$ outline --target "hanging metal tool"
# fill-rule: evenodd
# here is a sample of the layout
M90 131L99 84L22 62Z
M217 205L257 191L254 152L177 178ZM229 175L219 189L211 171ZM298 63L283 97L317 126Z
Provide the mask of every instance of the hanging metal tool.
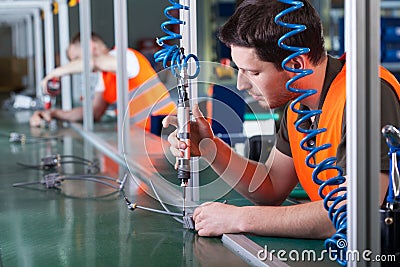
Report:
M190 178L190 107L188 91L188 87L187 68L185 67L181 69L181 70L177 88L178 92L177 115L178 123L178 139L188 145L184 151L183 149L183 157L178 158L178 178L181 182L181 185L184 189L184 198L185 196L185 189L188 185L188 181ZM185 212L185 210L182 211Z
M198 75L200 70L199 59L193 54L184 55L184 49L175 45L169 45L165 42L182 39L182 35L167 28L172 25L186 24L184 21L174 17L174 16L169 13L174 10L189 10L188 6L182 5L173 0L168 0L172 5L165 8L164 13L168 19L168 20L161 24L161 28L167 35L157 39L157 44L163 48L154 55L154 57L156 62L162 62L164 68L169 68L172 73L177 79L178 100L177 107L178 132L177 136L180 141L185 142L188 146L183 152L183 157L178 158L178 178L181 182L181 186L183 190L183 201L182 205L184 226L189 229L194 229L194 224L190 214L187 214L186 205L186 191L191 174L190 165L190 105L189 86L188 79L195 79ZM192 58L196 66L194 75L188 75L188 62Z

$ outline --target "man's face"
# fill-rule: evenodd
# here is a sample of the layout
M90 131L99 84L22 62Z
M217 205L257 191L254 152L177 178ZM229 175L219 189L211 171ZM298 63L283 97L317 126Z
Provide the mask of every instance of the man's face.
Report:
M237 88L240 90L247 90L247 92L265 108L276 108L285 105L290 100L296 97L296 95L288 91L285 86L290 77L286 71L281 71L276 69L273 63L269 62L261 61L256 54L255 50L253 48L249 48L236 46L231 46L231 54L233 60L239 69L237 81Z
M76 44L71 44L68 49L67 54L68 59L71 61L79 59L82 57L82 52L80 43Z

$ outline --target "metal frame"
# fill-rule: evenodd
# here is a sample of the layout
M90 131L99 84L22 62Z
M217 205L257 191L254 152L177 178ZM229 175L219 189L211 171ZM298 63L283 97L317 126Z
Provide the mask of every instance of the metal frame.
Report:
M29 40L33 40L33 30L32 15L28 12L24 12L24 14L21 14L20 10L11 11L7 9L4 15L0 12L1 16L0 21L1 22L8 24L12 26L12 42L15 46L16 51L12 53L15 56L24 58L25 56L28 60L28 72L27 70L28 79L27 83L29 88L35 88L34 65L34 59L33 46L28 44ZM21 26L24 28L20 31ZM21 25L21 23L25 23Z
M32 32L26 34L30 35L27 37L28 40L32 38L34 45L34 68L32 65L33 63L29 60L28 72L35 73L35 78L33 83L36 90L36 96L41 97L43 93L41 87L40 82L43 76L44 64L42 55L43 51L42 32L42 23L40 17L40 8L12 8L8 8L0 9L0 14L2 10L8 14L15 14L14 15L23 13L24 14L32 17L33 22L33 36L30 36ZM33 67L35 70L33 72ZM32 77L29 78L32 79Z
M0 9L39 9L43 10L44 14L44 27L45 41L46 63L45 67L46 71L46 74L50 72L54 67L55 63L54 48L54 36L53 29L54 25L53 20L53 16L51 10L51 0L47 1L41 0L43 1L12 1L0 2Z
M127 1L114 0L114 22L115 36L117 60L117 96L118 124L118 151L121 155L125 153L129 153L129 128L130 124L129 120L128 97L128 84L127 69L126 54L128 47L127 24L128 26L127 15Z
M347 146L348 186L348 249L362 251L368 249L377 254L380 253L379 201L379 194L376 189L379 188L380 122L380 90L376 90L380 87L378 76L378 69L380 49L379 37L380 21L380 0L355 1L347 0L345 4L345 28L347 59L347 70L346 75L347 97L346 119L347 131ZM379 266L379 262L348 262L348 266Z
M267 267L265 266L274 267L285 267L289 266L289 265L281 261L275 256L267 251L263 248L254 242L243 235L231 234L223 234L221 240L223 244L238 255L252 266L256 266ZM264 251L264 255L260 255L259 251ZM261 256L266 260L262 260L258 257Z
M191 54L197 55L197 5L196 0L179 0L180 4L190 7L190 11L180 10L180 19L187 23L184 25L180 25L180 31L182 35L181 46L184 47L186 55ZM199 191L199 158L190 158L191 179L189 181L189 187L186 194L188 199L195 202L200 200ZM189 80L190 86L190 104L192 108L193 105L198 103L198 89L197 78ZM190 65L192 70L196 67Z
M4 7L0 1L0 7L8 9L7 11L15 10L15 13L27 12L27 13L31 12L33 16L35 38L35 49L36 97L42 97L43 93L40 83L41 80L44 76L43 69L46 66L46 75L55 67L55 62L54 41L54 35L53 30L54 26L53 15L51 11L52 4L51 0L43 1L21 1L17 0L7 2L8 4L4 5ZM66 0L58 0L59 4L59 29L60 57L60 62L62 65L68 62L66 55L61 51L66 51L68 44L69 31L68 18L68 6ZM62 78L62 109L71 109L71 86L70 77L66 76ZM45 32L46 65L44 65L42 57L43 46L42 41L42 26L40 10L44 11ZM29 68L33 70L33 66L29 63Z
M67 0L57 0L58 4L59 38L60 63L62 65L66 65L69 61L66 54L67 49L70 42L69 39L70 32L69 29L69 16ZM62 110L70 110L72 107L72 96L71 77L69 75L61 77L61 81L62 85L61 98Z
M90 48L91 32L91 11L90 13L91 0L81 1L79 5L80 28L81 44L82 51L83 71L83 82L84 86L83 97L83 127L85 131L93 131L94 121L93 114L91 93L90 82L90 74L91 70L90 66L91 58Z

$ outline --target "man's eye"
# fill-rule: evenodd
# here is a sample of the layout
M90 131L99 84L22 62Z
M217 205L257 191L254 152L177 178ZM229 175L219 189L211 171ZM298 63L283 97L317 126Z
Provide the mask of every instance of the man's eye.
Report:
M259 75L259 72L249 72L249 74L255 76Z

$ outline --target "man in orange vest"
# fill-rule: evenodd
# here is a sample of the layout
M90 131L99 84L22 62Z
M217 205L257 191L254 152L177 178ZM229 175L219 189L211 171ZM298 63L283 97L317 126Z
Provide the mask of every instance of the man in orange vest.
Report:
M126 54L127 60L127 69L129 88L129 110L131 122L148 130L150 129L150 115L165 115L169 114L175 110L175 105L171 99L168 91L155 72L150 63L142 54L137 51L132 49L128 49ZM116 73L117 66L116 57L116 51L108 48L102 38L96 34L92 33L90 44L92 56L91 67L94 72L98 72L100 76L94 90L93 103L93 113L95 121L99 120L110 105L116 106L117 95L116 80ZM79 32L72 40L67 51L70 61L68 64L56 68L43 79L41 83L43 88L47 91L47 84L49 80L74 73L79 73L83 71L82 54ZM34 127L40 126L42 120L49 121L53 118L68 121L81 121L83 118L83 111L81 106L67 111L59 109L55 109L42 111L36 111L30 119L30 125Z
M251 161L237 154L219 138L214 135L207 120L203 117L198 108L194 107L193 113L196 118L196 127L191 127L191 153L196 156L202 156L225 181L241 194L257 205L240 207L221 203L207 203L200 206L194 211L193 217L198 234L204 236L216 236L226 233L252 233L260 235L305 238L327 238L336 232L318 193L318 186L313 183L311 176L312 169L305 164L305 157L309 154L300 148L300 140L305 136L293 128L298 115L289 108L285 111L277 137L277 141L267 161L263 163ZM273 20L277 14L291 6L278 1L260 0L245 0L238 7L233 15L220 30L219 35L220 40L231 48L231 55L238 68L237 89L246 91L262 105L272 108L283 106L296 98L298 94L290 92L285 88L286 82L297 74L283 70L281 63L291 52L279 48L277 40L289 30L276 24ZM316 11L307 0L303 0L303 7L284 16L282 21L306 25L306 30L289 38L285 43L298 47L310 47L310 52L295 57L285 65L296 70L310 69L314 73L295 82L292 87L303 89L316 89L316 94L301 100L301 105L297 108L312 110L322 109L322 114L305 122L301 127L306 129L327 128L327 132L319 135L313 142L317 146L328 143L332 143L332 148L317 155L314 160L318 163L330 156L337 156L336 164L342 167L346 177L346 121L344 117L346 91L345 84L345 60L327 56L323 38L321 21ZM380 67L381 87L381 124L400 125L400 85L389 71ZM382 204L387 189L389 164L386 142L382 136L381 145L381 170L380 177L381 191L377 190ZM311 199L308 203L290 206L280 206L299 181ZM175 131L169 137L172 153L178 157L182 157L182 150L188 145L177 140ZM170 124L176 125L176 119L170 116L163 120L164 127ZM320 179L327 179L330 175L322 173ZM312 146L311 142L306 146Z

